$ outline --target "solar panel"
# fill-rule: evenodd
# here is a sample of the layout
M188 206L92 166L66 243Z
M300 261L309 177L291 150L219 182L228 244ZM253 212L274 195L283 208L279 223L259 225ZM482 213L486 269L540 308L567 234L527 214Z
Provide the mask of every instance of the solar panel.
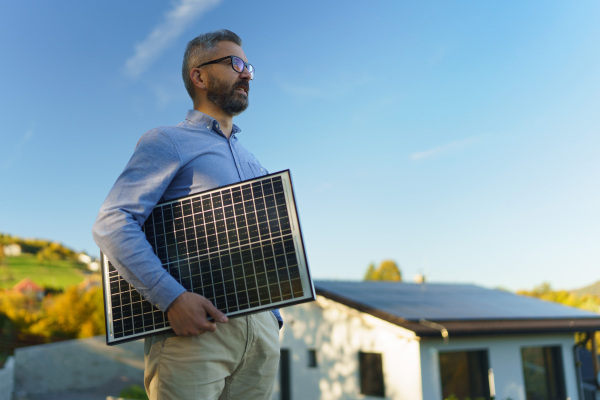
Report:
M158 204L142 227L147 238L166 270L187 290L204 296L229 317L234 317L311 301L316 298L306 259L289 170L279 172ZM104 254L101 255L106 317L107 344L111 345L143 337L171 329L166 314L146 300L122 277Z

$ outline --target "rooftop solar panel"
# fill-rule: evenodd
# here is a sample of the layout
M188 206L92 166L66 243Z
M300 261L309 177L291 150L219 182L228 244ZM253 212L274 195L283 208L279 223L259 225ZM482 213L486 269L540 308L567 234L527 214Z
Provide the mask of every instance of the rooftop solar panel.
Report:
M593 332L598 330L600 325L600 316L596 313L495 289L489 289L469 284L417 283L370 281L314 281L317 294L360 311L413 331L420 337L442 338L471 335L576 332Z
M314 300L315 292L308 268L295 203L290 174L287 170L273 174L162 203L156 206L143 227L146 237L165 268L187 290L204 296L229 317L234 317ZM111 345L143 337L170 329L166 314L144 299L118 272L103 253L102 267L106 316L107 344Z
M381 311L405 320L418 321L422 319L441 321L492 320L507 319L578 318L599 317L591 312L533 298L523 296L497 289L490 289L468 284L451 284L429 283L420 284L401 282L386 282L370 281L362 282L340 281L317 281L315 284L317 291L335 296L341 301L347 299L372 309Z

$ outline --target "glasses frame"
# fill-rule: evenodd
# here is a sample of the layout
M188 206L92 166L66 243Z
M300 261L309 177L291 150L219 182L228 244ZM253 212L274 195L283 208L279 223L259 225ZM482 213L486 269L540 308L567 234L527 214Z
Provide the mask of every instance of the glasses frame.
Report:
M231 61L231 65L232 69L236 72L241 73L244 71L240 71L236 70L234 62L234 58L240 60L243 64L245 69L246 68L247 69L251 76L251 80L255 79L254 78L254 74L255 70L253 66L250 64L245 62L244 60L237 56L231 55L224 57L207 62L206 62L202 64L195 68L201 68L201 67L206 65L218 63L223 61L229 58Z

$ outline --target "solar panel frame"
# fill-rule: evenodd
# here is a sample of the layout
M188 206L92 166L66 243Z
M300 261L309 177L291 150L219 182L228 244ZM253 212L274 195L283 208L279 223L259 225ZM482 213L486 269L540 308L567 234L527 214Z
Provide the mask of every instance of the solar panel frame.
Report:
M316 300L316 295L308 267L289 169L279 172L160 203L154 209L143 226L143 231L166 270L189 291L205 296L230 318ZM146 300L120 275L105 254L101 253L107 344L112 345L171 330L166 314Z

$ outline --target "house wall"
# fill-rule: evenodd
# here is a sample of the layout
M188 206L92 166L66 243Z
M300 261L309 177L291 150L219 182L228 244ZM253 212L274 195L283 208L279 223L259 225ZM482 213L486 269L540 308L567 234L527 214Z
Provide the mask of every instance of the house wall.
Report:
M360 394L360 385L358 355L359 351L382 353L386 394L386 399L409 400L422 400L419 344L419 340L412 332L319 296L316 302L308 303L287 308L281 310L285 323L280 336L281 348L291 350L291 399L296 400L318 400L376 399ZM308 349L317 349L318 368L308 368ZM278 390L272 399L281 399Z
M574 357L572 349L574 344L574 337L571 333L547 335L486 336L463 338L453 338L451 332L449 339L446 344L442 339L432 339L422 340L420 350L423 381L423 398L427 400L442 400L442 394L438 356L440 351L457 350L475 350L488 349L490 367L493 371L495 390L497 400L526 400L521 357L521 348L525 347L546 346L561 346L567 395L570 400L579 400Z

